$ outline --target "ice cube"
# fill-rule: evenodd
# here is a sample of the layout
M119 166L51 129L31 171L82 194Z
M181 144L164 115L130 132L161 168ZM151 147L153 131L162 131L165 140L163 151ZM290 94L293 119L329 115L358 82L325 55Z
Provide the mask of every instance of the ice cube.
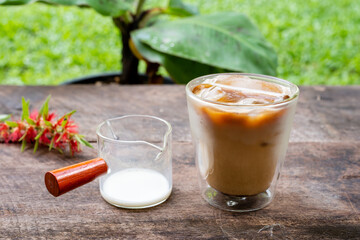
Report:
M246 105L253 104L263 104L280 102L287 98L289 90L281 85L254 79L245 76L235 75L220 75L213 78L205 80L203 83L194 88L193 92L201 98L213 101L229 103L242 104Z
M204 99L206 99L212 101L217 101L222 98L226 93L221 89L223 88L219 87L214 86L209 88L204 88L200 94L199 96Z
M239 104L244 105L259 104L266 104L269 102L264 99L254 98L244 98L240 100L236 103Z

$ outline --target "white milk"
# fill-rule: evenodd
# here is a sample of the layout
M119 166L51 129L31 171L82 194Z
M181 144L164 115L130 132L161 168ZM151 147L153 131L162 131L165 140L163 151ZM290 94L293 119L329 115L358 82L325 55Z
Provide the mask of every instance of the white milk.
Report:
M119 207L130 208L143 208L157 205L166 200L169 196L171 192L171 188L167 179L160 173L153 170L141 168L131 168L119 171L112 174L106 178L101 191L102 197L108 202Z

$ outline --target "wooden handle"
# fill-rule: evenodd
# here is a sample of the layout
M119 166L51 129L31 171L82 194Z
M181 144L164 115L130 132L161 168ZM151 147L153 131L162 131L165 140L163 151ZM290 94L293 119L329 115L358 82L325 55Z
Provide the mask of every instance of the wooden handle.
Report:
M45 184L48 190L52 195L56 197L92 181L99 176L103 174L107 173L108 167L104 159L100 158L96 158L91 160L90 160L73 165L51 171L47 172L45 175Z

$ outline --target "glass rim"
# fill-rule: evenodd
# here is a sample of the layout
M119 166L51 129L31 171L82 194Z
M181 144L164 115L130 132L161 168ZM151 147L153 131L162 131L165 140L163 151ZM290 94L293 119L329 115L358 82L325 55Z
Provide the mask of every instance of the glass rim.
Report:
M187 83L186 88L186 92L187 96L197 99L197 100L220 106L237 107L250 107L254 108L286 105L294 101L298 98L300 91L297 85L289 81L275 77L266 75L250 73L239 73L233 72L235 73L220 73L205 75L193 79ZM291 88L295 88L294 94L289 98L279 102L274 103L256 104L246 104L228 103L218 102L202 98L193 93L190 87L192 83L198 80L213 77L220 75L237 75L246 76L258 80L271 82L279 84L286 84Z
M170 123L167 121L161 118L149 115L140 115L134 114L136 115L125 115L118 117L110 118L105 120L98 125L96 131L97 136L106 141L116 143L125 143L129 144L134 143L148 143L148 142L141 140L128 140L114 139L107 137L100 133L100 131L101 127L109 121L114 120L119 120L127 118L140 118L138 117L144 118L148 118L157 120L163 122L167 126L167 130L163 136L163 148L165 147L168 141L170 135L172 131L172 127Z

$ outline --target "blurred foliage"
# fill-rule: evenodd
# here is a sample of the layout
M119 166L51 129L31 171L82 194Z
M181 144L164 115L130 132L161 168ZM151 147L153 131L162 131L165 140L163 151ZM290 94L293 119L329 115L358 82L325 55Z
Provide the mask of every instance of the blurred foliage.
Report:
M160 21L151 26L131 32L131 38L137 51L146 59L151 62L159 63L166 69L173 80L177 83L186 83L195 78L200 76L222 72L248 72L269 75L276 75L277 61L277 56L272 46L267 42L254 24L244 14L233 12L222 12L206 15L200 15L169 21Z
M162 65L176 83L186 83L199 76L221 72L248 72L261 74L276 75L277 63L277 56L272 46L266 40L258 29L245 14L233 12L221 12L199 16L197 7L178 0L169 0L165 7L160 3L147 10L145 6L146 0L47 0L46 3L51 5L62 6L76 5L80 7L91 7L102 15L112 17L113 21L120 32L122 45L122 76L119 83L126 84L134 84L145 83L139 76L139 58L147 63L146 73L148 77L148 82L153 83L163 81L157 70ZM30 0L0 0L0 5L13 5L28 4ZM38 2L35 0L30 3Z
M360 84L360 14L360 2L351 0L335 0L331 1L313 0L304 1L296 0L289 1L243 0L187 0L186 2L198 5L201 13L205 14L221 11L233 11L245 13L255 22L265 36L273 45L277 51L279 59L278 77L290 80L295 83L308 85L321 84L335 85ZM113 25L110 18L104 17L90 9L82 9L75 7L54 7L41 4L32 4L28 6L0 6L0 84L58 84L68 79L101 72L117 71L121 68L119 58L121 48L117 30ZM151 0L148 4L162 2L167 2Z

